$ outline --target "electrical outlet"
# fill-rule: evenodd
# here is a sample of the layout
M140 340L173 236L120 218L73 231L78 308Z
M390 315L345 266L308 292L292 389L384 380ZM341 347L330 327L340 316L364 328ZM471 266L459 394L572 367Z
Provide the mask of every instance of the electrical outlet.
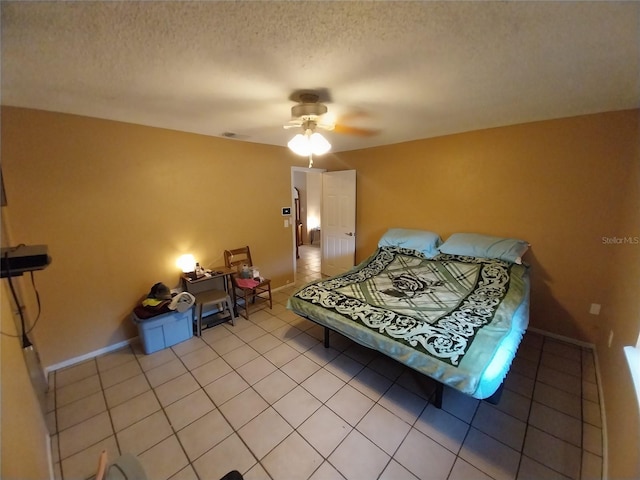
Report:
M608 343L608 347L611 348L612 342L614 337L614 333L613 330L610 330L609 334Z
M290 220L286 219L284 221L284 227L287 228L289 227L289 221Z
M600 314L601 306L602 305L598 304L592 303L590 307L589 313L593 315L598 315Z

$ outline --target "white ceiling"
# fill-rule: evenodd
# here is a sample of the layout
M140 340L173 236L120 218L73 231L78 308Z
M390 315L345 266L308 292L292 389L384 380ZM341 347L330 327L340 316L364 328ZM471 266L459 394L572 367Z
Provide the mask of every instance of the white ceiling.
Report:
M1 2L2 104L71 113L216 136L233 131L239 140L284 146L295 132L281 128L290 118L291 92L300 89L326 89L329 113L339 117L350 114L350 125L380 130L378 135L366 137L326 133L336 152L529 121L640 107L640 2L461 2L337 1L187 2L183 1L103 2Z

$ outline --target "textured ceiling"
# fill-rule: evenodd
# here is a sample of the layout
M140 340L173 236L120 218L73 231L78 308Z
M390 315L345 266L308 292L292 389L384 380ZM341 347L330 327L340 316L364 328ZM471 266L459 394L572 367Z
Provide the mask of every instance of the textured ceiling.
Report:
M326 89L329 114L349 121L349 125L380 130L368 138L327 132L336 152L503 125L630 108L640 107L640 2L385 2L240 1L236 2L13 2L1 1L2 104L71 113L218 136L233 131L239 140L284 146L296 131L281 128L290 119L291 93L298 89Z

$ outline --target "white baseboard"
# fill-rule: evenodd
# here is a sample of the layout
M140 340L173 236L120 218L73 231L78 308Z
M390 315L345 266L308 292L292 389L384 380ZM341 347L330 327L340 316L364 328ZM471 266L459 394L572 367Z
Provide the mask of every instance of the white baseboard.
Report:
M528 327L527 330L536 333L552 338L559 340L582 347L591 349L595 351L595 345L591 343L582 341L561 335L550 332L545 330L532 327Z
M50 365L44 368L45 374L45 378L48 378L48 373L77 364L93 358L125 347L138 340L138 336L132 338L82 355L77 357L72 358L56 364Z

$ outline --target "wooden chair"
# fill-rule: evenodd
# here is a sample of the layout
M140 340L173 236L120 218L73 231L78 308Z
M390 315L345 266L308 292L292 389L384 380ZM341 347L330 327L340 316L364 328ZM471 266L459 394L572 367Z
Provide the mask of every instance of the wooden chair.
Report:
M231 276L233 299L236 309L240 308L244 310L244 316L248 321L249 317L249 304L255 304L257 299L268 301L270 310L272 307L272 298L270 280L262 277L258 280L241 278L241 272L244 266L252 267L253 265L249 246L239 248L230 250L225 250L224 255L225 261L225 265L236 271Z

